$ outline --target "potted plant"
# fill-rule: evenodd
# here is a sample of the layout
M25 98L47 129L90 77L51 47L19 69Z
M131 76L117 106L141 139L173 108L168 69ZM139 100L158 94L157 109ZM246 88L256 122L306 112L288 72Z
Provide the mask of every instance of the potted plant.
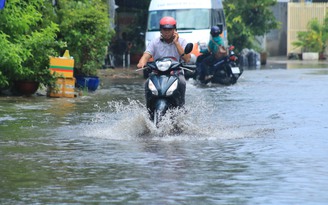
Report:
M15 83L22 82L22 81L32 83L30 82L34 82L44 86L51 86L55 84L56 77L50 73L49 66L49 56L56 55L57 51L54 48L58 47L59 48L63 46L61 42L55 41L56 36L56 32L58 32L58 27L56 24L52 24L49 26L39 31L34 31L31 35L26 37L22 39L23 45L26 50L27 57L22 63L22 70L24 71L16 75L15 79Z
M99 84L99 79L97 75L97 70L101 68L104 62L107 46L114 32L110 28L110 24L108 14L108 5L101 0L89 1L74 1L64 0L59 2L59 8L58 13L60 21L60 37L63 41L67 42L67 46L71 54L74 58L75 63L74 68L74 76L77 78L77 87L86 87L90 90L96 90Z
M308 31L301 31L297 32L297 41L292 42L292 46L293 44L297 49L297 47L301 47L302 57L303 60L312 59L319 59L319 53L324 53L327 45L328 35L328 18L327 16L324 20L323 24L319 24L321 23L316 18L312 20L308 23L307 30Z
M43 13L46 9L52 7L46 7L46 3L50 3L48 1L38 0L33 0L26 3L15 0L8 2L5 9L1 11L0 20L0 43L2 51L0 54L0 66L1 70L0 75L0 87L11 87L14 93L31 95L38 89L39 85L49 85L53 83L55 79L50 73L49 68L49 55L55 54L55 48L60 47L60 43L55 40L58 29L58 25L54 23L49 19L43 17ZM17 13L17 8L21 11Z

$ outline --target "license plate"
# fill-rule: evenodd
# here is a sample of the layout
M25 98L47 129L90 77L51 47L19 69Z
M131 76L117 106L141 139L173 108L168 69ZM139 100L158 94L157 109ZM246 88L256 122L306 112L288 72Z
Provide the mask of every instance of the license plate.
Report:
M240 70L239 67L231 67L231 70L233 74L240 74Z

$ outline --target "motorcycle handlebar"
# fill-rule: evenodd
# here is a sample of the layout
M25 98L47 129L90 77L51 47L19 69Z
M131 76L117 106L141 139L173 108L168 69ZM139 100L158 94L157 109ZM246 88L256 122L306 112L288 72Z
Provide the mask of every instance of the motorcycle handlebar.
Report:
M195 71L197 67L195 64L181 64L180 66L174 69L175 70L178 68L190 71L191 72L195 72ZM140 71L148 69L150 69L152 68L148 65L145 66L145 67L134 70L136 71Z
M196 65L194 64L184 64L180 66L183 68L194 69L196 69Z
M181 68L183 68L181 69L186 70L193 73L196 71L197 66L194 64L192 65L188 64L184 64L179 67Z
M134 70L136 71L141 71L149 68L150 67L146 66L145 67Z

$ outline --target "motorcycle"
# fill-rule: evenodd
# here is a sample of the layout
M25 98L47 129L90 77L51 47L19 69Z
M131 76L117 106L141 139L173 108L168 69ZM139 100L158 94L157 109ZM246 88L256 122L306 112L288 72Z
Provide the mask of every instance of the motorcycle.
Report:
M233 52L234 47L231 45L228 49L227 55L217 60L213 65L209 66L209 73L211 73L210 77L207 79L202 79L201 74L201 70L200 65L203 59L209 55L211 54L204 55L204 54L197 57L196 67L196 71L193 75L194 80L198 80L203 84L207 84L210 82L215 84L230 85L235 84L240 76L242 75L243 71L243 69L239 67L238 56Z
M145 83L145 90L146 106L150 116L150 118L154 123L156 127L169 108L183 108L185 101L185 97L186 83L184 80L184 70L189 70L187 65L179 60L178 62L175 58L169 57L164 57L152 62L148 62L146 67L137 70L142 70L146 69L149 71L149 75ZM189 54L192 50L194 44L188 43L181 57L186 54Z

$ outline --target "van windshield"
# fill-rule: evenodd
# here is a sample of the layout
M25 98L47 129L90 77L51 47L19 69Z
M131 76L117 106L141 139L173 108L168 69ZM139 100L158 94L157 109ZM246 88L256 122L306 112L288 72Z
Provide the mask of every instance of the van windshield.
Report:
M209 29L210 27L210 10L208 9L184 9L180 10L163 10L151 11L149 12L148 25L148 31L159 31L159 22L162 17L166 16L170 16L174 18L177 22L177 29L180 30L188 30Z

